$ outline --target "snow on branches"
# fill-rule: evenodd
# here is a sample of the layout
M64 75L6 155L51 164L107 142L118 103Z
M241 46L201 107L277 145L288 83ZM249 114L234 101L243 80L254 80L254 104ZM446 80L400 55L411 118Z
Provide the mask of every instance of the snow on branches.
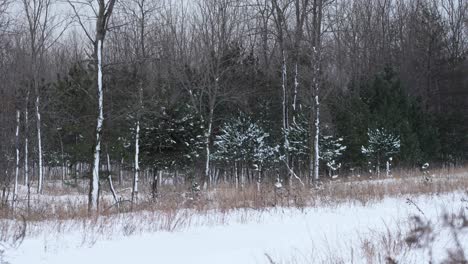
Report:
M266 140L269 136L260 125L244 114L242 114L237 118L225 123L220 130L214 141L215 150L212 156L214 160L226 162L237 162L241 161L246 162L252 162L253 166L258 170L265 163L274 159L278 151L278 147L271 147Z
M342 156L347 147L343 145L343 138L336 138L332 136L322 136L320 142L320 151L321 155L320 158L324 161L326 165L329 170L329 175L332 176L337 170L341 168L341 163L338 163L338 159Z
M305 160L307 159L311 153L309 141L310 137L307 119L300 115L289 127L288 129L284 131L289 140L289 146L288 151L290 154ZM330 176L341 167L341 163L338 162L340 158L344 153L347 148L343 143L343 138L339 137L338 138L330 135L320 135L320 160L322 160L328 169Z
M368 141L367 146L361 146L361 152L372 162L376 162L376 168L378 176L380 176L380 169L381 161L389 159L395 154L399 153L401 145L400 138L398 135L393 134L385 129L381 128L379 129L368 129Z

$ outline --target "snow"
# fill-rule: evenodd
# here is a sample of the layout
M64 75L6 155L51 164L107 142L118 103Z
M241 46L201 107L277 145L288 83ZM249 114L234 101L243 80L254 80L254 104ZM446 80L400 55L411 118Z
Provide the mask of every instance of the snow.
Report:
M408 216L417 215L422 216L413 204L407 203L405 199L410 198L424 213L426 217L433 219L445 212L458 212L463 206L463 193L455 193L446 195L390 198L380 201L363 205L358 202L304 209L276 208L260 211L249 209L241 209L229 212L225 216L217 212L209 212L205 214L193 215L190 224L182 224L172 232L152 230L141 221L131 217L121 219L118 226L113 226L115 233L83 232L82 225L76 225L71 233L53 231L51 227L45 228L34 236L28 237L18 249L7 251L7 260L14 264L44 263L48 264L112 263L269 263L266 254L278 262L294 259L294 263L320 263L326 260L330 255L345 260L344 263L365 263L365 259L361 256L361 242L367 239L371 241L378 240L381 233L407 227ZM116 231L121 229L132 220L139 230L130 235L120 234ZM416 252L412 255L404 255L405 263L413 263L405 260L413 259L422 260L426 256L421 252ZM442 246L436 256L443 256L445 250Z

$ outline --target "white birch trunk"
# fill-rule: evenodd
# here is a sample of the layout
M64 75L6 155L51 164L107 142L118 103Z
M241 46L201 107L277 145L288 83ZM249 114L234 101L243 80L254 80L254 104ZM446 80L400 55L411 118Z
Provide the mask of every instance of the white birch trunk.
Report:
M94 157L93 166L92 177L90 185L89 202L89 212L95 209L98 210L99 179L100 160L101 142L101 135L103 120L103 91L102 82L103 84L102 75L102 40L98 40L97 45L97 65L98 75L97 79L98 83L98 114L96 130L96 143L94 151Z
M62 162L60 163L62 163L61 174L62 174L61 176L62 182L64 182L66 173L66 164L64 156L64 150L63 141L61 137L60 139L61 151L61 158Z
M241 180L240 178L241 182L241 187L243 190L245 183L245 166L242 166L241 169Z
M315 97L316 111L315 126L316 132L315 130L314 149L314 155L315 153L314 162L314 180L317 181L319 180L319 163L320 159L319 146L320 126L320 108L318 92L319 90L317 84L316 93L317 93Z
M24 183L25 185L29 185L29 172L28 155L29 155L28 150L28 143L29 145L27 134L25 137L24 158L24 167L25 165L24 172Z
M320 99L319 101L320 83L319 77L320 71L320 58L318 48L314 46L313 49L313 63L312 61L313 69L313 79L312 83L314 87L315 98L314 102L315 110L314 124L315 128L315 134L313 147L314 151L313 168L313 177L314 181L319 181L320 149L320 145L319 147L320 141L319 142L320 134Z
M237 190L239 186L239 180L238 169L237 162L235 162L234 165L235 169L234 167L235 171L235 184Z
M378 158L377 162L377 166L376 171L377 169L377 177L380 178L380 158Z
M138 199L138 186L140 169L139 164L139 141L140 127L140 123L138 119L137 122L136 126L135 143L135 162L134 160L135 166L132 194L132 202L136 202Z
M20 110L17 110L16 117L16 124L17 122L16 131L16 135L15 133L16 140L16 162L15 179L14 186L12 203L14 208L18 193L18 183L20 160L19 141L19 137L20 117Z
M287 102L287 70L286 59L284 49L282 52L282 105L283 125L283 129L285 132L288 128L288 123ZM288 151L289 147L289 141L287 137L286 133L284 133L284 140L285 160L286 164L289 164L289 155ZM290 173L289 178L289 185L292 186L292 176Z
M294 86L293 104L292 105L294 114L293 117L293 121L295 124L295 119L297 103L297 97L299 84L298 75L298 66L296 61L295 68Z
M286 89L288 88L286 87L287 71L286 60L285 55L283 50L282 57L282 97L283 95L282 101L282 105L283 125L283 129L287 129L288 127L287 114L287 93ZM286 152L288 147L289 143L285 133L284 141L284 145Z
M108 153L107 154L107 162L108 178L109 186L115 202L118 209L120 208L120 205L114 188L112 180L111 169L110 157Z
M28 151L29 145L29 140L28 136L29 126L29 117L28 108L29 96L29 92L28 90L26 97L25 116L25 131L24 160L24 184L29 187L29 166L28 161L29 149Z
M386 166L386 177L389 177L390 175L390 163L387 159Z
M262 181L261 177L261 173L262 169L260 168L258 172L257 170L258 175L257 180L257 191L260 192L261 190L261 179Z
M123 179L123 171L122 173L124 162L124 157L122 156L119 168L119 185L122 185Z
M205 168L205 177L203 187L205 190L207 187L207 180L209 179L210 175L210 160L211 156L210 149L210 139L212 131L213 115L213 111L214 113L213 107L211 107L209 115L208 123L208 127L205 136L206 159Z
M39 94L37 94L36 97L36 101L35 105L36 111L37 138L38 142L37 141L38 147L38 193L42 195L43 189L43 162L42 153L41 126L41 122L40 105L40 101Z
M313 4L313 29L312 50L312 71L313 79L312 83L313 87L313 92L315 96L315 116L311 115L311 121L314 121L315 129L315 137L313 141L314 158L313 161L313 178L315 181L319 181L320 149L319 145L320 143L319 139L320 135L320 100L319 96L321 81L321 34L322 20L323 0L316 0ZM311 125L311 135L313 130ZM312 164L312 158L311 161Z
M158 184L160 188L162 185L162 170L159 170L158 175Z

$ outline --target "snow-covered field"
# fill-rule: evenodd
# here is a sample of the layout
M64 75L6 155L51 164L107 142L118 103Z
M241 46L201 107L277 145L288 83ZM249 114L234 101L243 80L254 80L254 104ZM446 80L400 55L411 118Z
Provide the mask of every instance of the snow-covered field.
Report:
M179 224L175 221L173 231L159 231L155 228L141 226L149 223L137 220L146 213L138 213L119 216L119 220L111 220L114 230L132 229L127 232L98 232L99 228L86 226L84 222L80 223L65 220L58 228L56 224L41 223L31 229L38 229L31 233L17 249L7 248L4 259L13 264L48 263L52 264L133 263L217 263L377 263L385 261L385 257L389 256L403 263L428 263L428 250L409 249L404 242L410 224L409 218L416 215L429 220L437 226L440 225L440 216L446 213L458 213L466 208L465 193L455 192L441 195L389 198L363 205L357 202L301 209L287 208L274 208L262 210L246 209L233 210L226 213L212 212L201 214L185 214L186 219ZM434 254L436 260L443 259L452 244L450 233L443 232L436 239ZM408 203L407 197L413 202Z

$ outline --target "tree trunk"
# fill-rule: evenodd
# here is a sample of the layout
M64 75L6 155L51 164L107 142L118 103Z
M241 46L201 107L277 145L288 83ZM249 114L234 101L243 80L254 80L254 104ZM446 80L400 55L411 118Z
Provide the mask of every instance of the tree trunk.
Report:
M29 145L29 137L28 139L29 133L29 115L28 111L29 97L29 90L28 90L26 95L25 106L25 116L24 120L25 124L25 130L24 155L24 184L29 187L29 170L28 157L29 153L28 149Z
M12 201L13 209L15 205L17 199L18 191L18 181L20 164L20 160L19 141L19 137L20 117L20 112L19 108L16 112L16 135L15 133L16 161L15 178L14 187Z
M377 173L377 177L380 178L380 157L378 157L377 161L377 165L376 169Z
M390 162L388 159L386 162L386 177L389 177L390 175Z
M153 200L156 200L158 191L158 184L161 184L157 182L159 181L157 174L156 176L156 172L153 168L153 176L152 189L151 187L152 192L152 196ZM160 172L161 171L157 172L160 173Z
M315 110L316 114L315 121L315 129L314 150L314 180L317 181L319 180L319 164L320 159L319 146L320 126L320 111L319 98L318 94L319 90L320 89L316 88L315 103L316 108ZM318 83L317 86L318 88Z
M138 198L138 186L140 169L139 164L139 147L140 127L140 123L138 119L137 121L136 127L135 142L135 167L133 183L132 194L132 203L137 202Z
M61 173L62 173L61 178L62 182L64 182L66 173L66 167L64 155L64 149L62 137L60 136L61 155L61 164L62 162L61 166L62 164Z
M88 209L90 213L94 210L98 210L99 188L99 178L100 160L101 142L102 126L104 118L103 115L103 99L102 60L102 40L99 39L97 43L97 66L98 100L98 114L96 130L96 140L94 152L93 168L92 175L90 182L89 200Z
M293 110L293 114L292 119L293 117L293 123L297 122L296 121L295 116L296 118L297 110L297 97L299 84L298 67L298 65L296 61L295 68L294 86L293 102L292 106Z
M39 92L39 88L37 84L35 84L36 96L35 106L36 114L36 124L37 134L38 156L38 193L41 194L43 193L43 166L42 147L41 126L40 102Z
M238 189L239 183L238 167L237 162L235 162L234 165L235 181L235 185L236 189Z
M119 171L119 185L122 186L123 180L123 170L122 172L124 164L124 159L123 154L120 162Z
M257 172L258 173L257 182L257 191L260 192L261 190L262 172L262 168L261 166Z
M160 188L162 185L162 170L159 170L158 175L158 184Z
M282 50L282 102L282 110L284 142L285 160L286 164L289 164L289 141L286 133L285 133L288 128L288 124L287 97L287 68L286 61L285 52L286 51ZM289 185L292 186L292 175L293 174L289 173Z
M210 104L210 110L208 120L208 126L207 130L205 134L205 142L206 156L205 171L205 175L203 184L203 188L206 189L207 187L207 182L210 176L210 155L211 157L210 150L210 146L211 140L210 142L212 130L213 117L214 109L214 105Z
M315 181L319 181L320 149L319 145L320 143L319 139L320 135L320 99L319 97L321 81L321 35L322 13L322 0L315 0L313 6L313 26L312 55L312 70L313 78L312 82L313 88L313 93L315 96L314 105L315 115L314 119L315 133L313 143L314 159L313 170L314 168L313 178Z
M114 188L112 180L111 170L110 157L108 153L107 154L107 167L108 179L110 190L113 196L115 202L118 209L120 209L120 205Z

